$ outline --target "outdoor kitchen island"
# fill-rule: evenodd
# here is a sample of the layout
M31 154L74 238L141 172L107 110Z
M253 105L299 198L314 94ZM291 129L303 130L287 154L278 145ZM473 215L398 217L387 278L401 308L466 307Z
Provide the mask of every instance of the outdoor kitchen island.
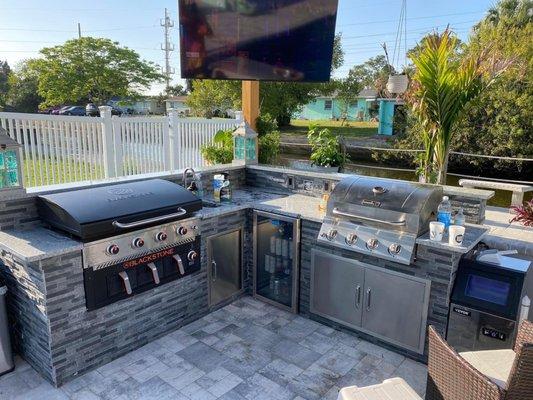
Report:
M421 314L426 324L433 324L441 333L445 332L450 290L460 257L480 241L486 231L481 226L467 225L467 237L462 248L431 244L422 237L417 240L415 260L408 265L331 247L316 240L325 214L319 211L320 199L343 175L320 174L259 166L226 166L221 170L229 170L233 189L233 203L217 207L205 207L193 216L198 219L201 259L199 271L88 312L83 278L82 243L45 228L37 217L33 226L19 227L15 218L14 229L0 232L0 246L3 264L0 270L8 286L10 296L8 302L16 350L40 373L55 385L60 386L77 376L101 366L178 328L192 322L246 294L252 294L253 268L253 243L252 210L259 210L301 219L301 239L298 308L302 315L334 327L346 327L346 325L312 313L310 307L312 249L321 250L340 257L348 257L385 270L427 281L429 293L427 307ZM242 287L235 295L215 305L209 305L208 238L235 229L242 229ZM444 188L452 198L453 205L464 207L468 222L482 223L486 201L491 195L485 191ZM381 341L368 332L346 329L370 341L374 341L415 358L424 359L423 353L403 349L380 335ZM25 216L35 214L33 194L24 199L5 200L6 210L23 200L28 208ZM201 173L206 198L212 196L211 181L216 168ZM162 178L180 183L180 175L169 175Z

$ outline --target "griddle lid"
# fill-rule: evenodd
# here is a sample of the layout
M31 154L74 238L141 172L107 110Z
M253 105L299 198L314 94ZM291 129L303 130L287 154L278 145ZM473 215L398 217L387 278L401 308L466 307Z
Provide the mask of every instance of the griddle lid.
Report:
M60 209L76 222L81 225L107 220L113 220L135 215L149 214L155 211L201 202L195 195L179 185L162 179L155 179L143 181L98 187L40 196L40 200L48 203L56 209Z

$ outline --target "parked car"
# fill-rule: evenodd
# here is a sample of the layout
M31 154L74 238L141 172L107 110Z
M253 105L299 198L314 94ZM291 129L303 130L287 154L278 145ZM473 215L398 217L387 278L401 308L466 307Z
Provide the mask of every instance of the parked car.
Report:
M95 117L100 115L98 107L93 103L88 103L85 108L86 115L88 116Z
M81 106L73 106L69 108L68 108L65 110L60 111L59 115L63 115L80 116L85 116L86 114L86 112L85 107Z
M74 107L70 105L66 105L58 108L55 108L49 113L53 115L58 115L62 113L64 111L72 107Z

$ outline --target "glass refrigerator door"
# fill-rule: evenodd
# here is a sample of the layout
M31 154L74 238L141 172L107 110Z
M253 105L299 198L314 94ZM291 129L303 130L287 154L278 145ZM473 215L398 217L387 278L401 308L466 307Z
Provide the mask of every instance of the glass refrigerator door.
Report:
M299 242L298 233L298 221L294 219L277 218L267 214L256 213L256 247L255 292L256 296L278 304L295 311L297 299L297 274L298 256L297 251Z

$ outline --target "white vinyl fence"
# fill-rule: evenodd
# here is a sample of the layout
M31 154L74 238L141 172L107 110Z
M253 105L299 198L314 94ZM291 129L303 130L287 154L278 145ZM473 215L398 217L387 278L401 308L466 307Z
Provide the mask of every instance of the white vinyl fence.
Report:
M80 181L90 181L155 172L172 171L190 167L198 167L206 165L200 150L203 145L211 143L216 132L220 130L234 128L241 122L242 113L238 112L236 119L208 119L180 118L176 112L171 111L168 116L154 117L112 117L109 109L104 109L101 117L82 117L39 114L9 113L0 112L0 124L12 138L22 145L23 165L26 187L42 186Z

